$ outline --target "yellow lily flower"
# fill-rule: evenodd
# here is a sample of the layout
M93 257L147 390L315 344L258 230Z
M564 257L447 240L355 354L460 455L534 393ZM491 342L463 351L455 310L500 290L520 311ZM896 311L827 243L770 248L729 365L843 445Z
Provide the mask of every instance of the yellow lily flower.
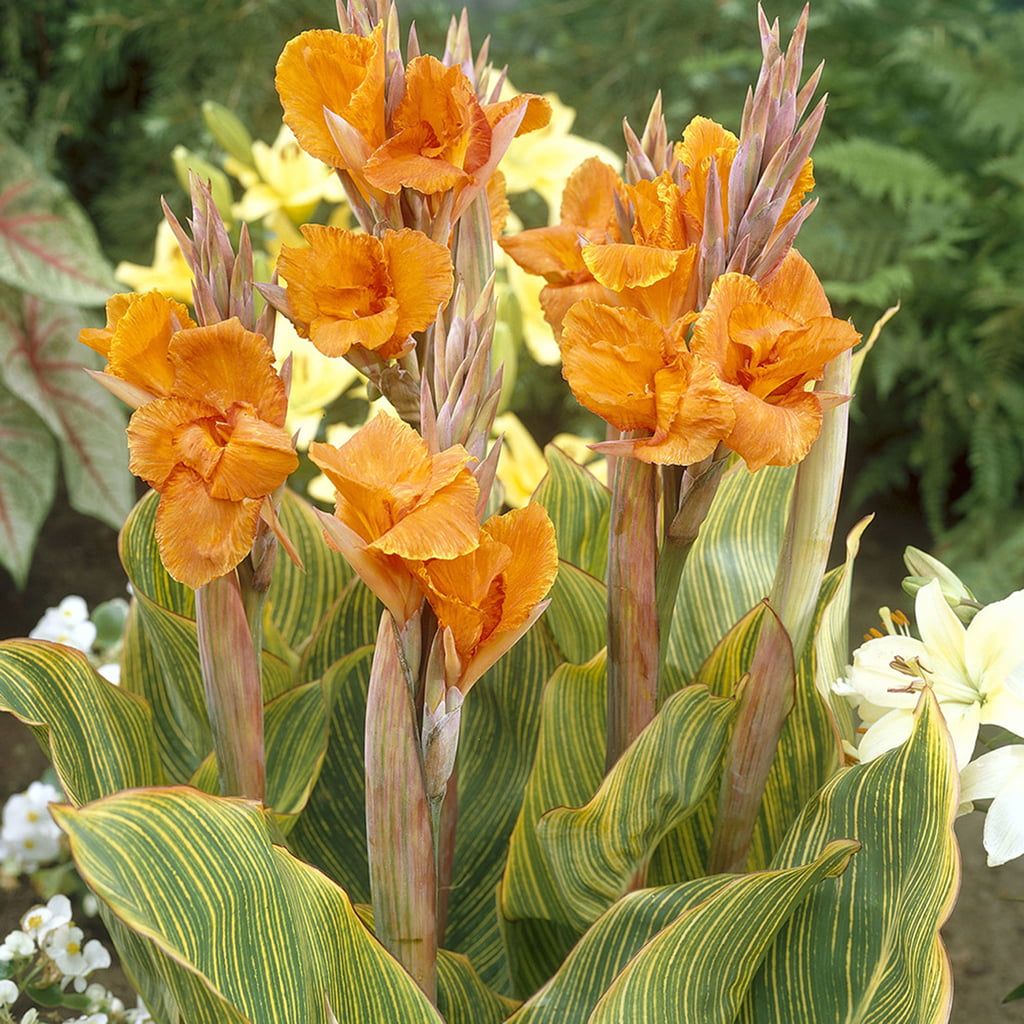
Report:
M600 144L570 133L576 114L575 109L562 103L556 94L550 92L544 96L551 108L551 118L546 126L514 139L501 163L509 195L534 190L548 203L549 224L558 224L562 192L569 177L579 164L594 156L621 171L622 161L614 152ZM502 99L520 95L506 79Z
M149 267L126 262L120 263L115 270L115 278L137 292L145 292L156 289L166 296L185 303L192 303L192 273L181 251L176 238L168 223L162 220L157 230L153 263Z
M225 169L242 184L245 191L240 201L234 205L232 212L236 218L250 223L284 212L289 223L295 225L307 222L321 201L337 204L345 204L345 194L333 170L301 149L290 129L283 124L274 142L269 146L259 139L252 144L252 168L231 157L224 159Z

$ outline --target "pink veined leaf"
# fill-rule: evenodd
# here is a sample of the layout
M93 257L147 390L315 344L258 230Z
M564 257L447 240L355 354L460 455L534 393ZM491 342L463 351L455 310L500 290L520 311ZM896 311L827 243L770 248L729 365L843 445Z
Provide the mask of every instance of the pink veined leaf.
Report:
M57 446L51 433L40 419L29 407L9 393L0 390L0 565L7 569L18 586L25 586L38 533L52 505L56 487Z
M49 177L6 137L0 134L0 280L19 289L57 301L100 306L118 287L103 256L88 218L59 182Z
M0 288L0 376L7 389L33 410L58 440L70 501L75 509L118 527L130 510L134 495L132 481L127 469L125 413L119 402L88 378L83 365L96 362L91 353L76 340L83 314L76 307L56 304L6 288Z

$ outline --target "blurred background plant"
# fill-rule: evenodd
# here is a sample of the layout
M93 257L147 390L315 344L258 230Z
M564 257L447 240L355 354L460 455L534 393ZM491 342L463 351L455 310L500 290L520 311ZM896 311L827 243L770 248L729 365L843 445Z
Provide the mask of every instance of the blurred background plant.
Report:
M1019 274L1024 236L1024 124L1018 113L1024 70L1024 8L1011 0L976 0L968 18L959 0L841 0L812 6L809 63L828 53L825 83L832 99L816 154L817 193L830 211L828 218L810 218L800 245L819 270L838 314L869 324L893 301L903 304L868 367L856 405L850 505L915 500L944 559L979 581L983 601L1024 586L1024 281ZM0 32L0 97L6 130L32 165L65 182L96 227L100 246L112 263L152 264L157 195L181 213L186 205L169 156L181 144L219 171L224 153L203 118L203 100L212 99L235 114L257 139L275 140L281 117L266 70L287 38L310 25L332 23L331 0L265 0L255 3L156 0L142 10L134 0L48 0L10 11ZM655 91L666 89L668 125L680 128L698 110L734 128L739 124L738 89L756 70L747 2L676 0L624 7L587 0L478 0L470 13L475 37L492 34L495 60L511 65L517 86L557 94L578 113L573 131L620 151L622 114L640 128ZM557 367L522 359L508 404L541 444L563 429L585 434L591 429L560 383ZM404 5L403 21L415 19L425 49L440 45L449 11L439 0ZM536 192L513 198L513 210L528 227L550 215L544 197ZM787 0L767 12L792 25L801 4ZM234 203L244 201L252 186L227 175ZM506 318L516 333L523 329L514 309Z

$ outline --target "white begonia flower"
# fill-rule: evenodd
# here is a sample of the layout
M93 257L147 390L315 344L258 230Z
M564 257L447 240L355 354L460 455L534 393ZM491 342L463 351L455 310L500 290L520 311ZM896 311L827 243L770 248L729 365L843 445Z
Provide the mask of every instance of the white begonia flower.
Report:
M16 930L9 933L0 946L0 961L7 962L18 959L26 959L35 955L36 947L33 937L22 931Z
M64 1024L109 1024L109 1018L107 1014L103 1012L97 1012L70 1019L64 1022Z
M839 682L834 689L852 700L867 728L857 750L862 761L869 761L904 742L911 735L914 710L921 690L928 685L937 699L953 741L959 769L965 768L973 752L980 724L998 724L1021 736L1024 730L1024 590L980 610L965 628L944 598L939 581L933 580L918 591L914 608L921 640L900 633L867 640L856 652L846 679Z
M21 1018L19 1024L38 1024L39 1020L37 1008L30 1008Z
M84 937L82 930L70 923L66 923L48 933L43 940L42 947L44 951L55 963L67 980L72 981L76 992L83 992L87 985L86 977L94 970L110 966L111 960L109 952L98 940L93 939L83 945L82 941Z
M1001 865L1024 854L1024 744L1011 744L982 755L964 769L961 774L961 801L993 799L985 818L983 841L989 867Z
M69 923L72 917L71 906L68 897L62 894L58 894L51 898L45 906L41 905L30 908L22 918L21 923L23 931L41 945L46 936L52 931Z
M48 640L66 645L87 653L91 650L96 637L96 627L89 618L88 608L83 598L74 594L64 598L56 608L48 608L30 634L30 638Z
M19 993L17 986L14 982L7 979L0 980L0 1007L10 1006L17 1000Z
M11 796L4 806L0 828L0 859L9 859L15 861L23 871L34 871L39 865L56 860L60 852L59 842L61 833L48 810L48 803L62 800L62 794L54 786L40 782L33 782L25 792Z
M126 1020L134 1024L152 1024L153 1020L147 1008L140 997L137 1000L135 1008L127 1010L124 1015Z
M98 674L114 685L119 687L121 678L121 665L118 663L110 663L99 666L97 669Z

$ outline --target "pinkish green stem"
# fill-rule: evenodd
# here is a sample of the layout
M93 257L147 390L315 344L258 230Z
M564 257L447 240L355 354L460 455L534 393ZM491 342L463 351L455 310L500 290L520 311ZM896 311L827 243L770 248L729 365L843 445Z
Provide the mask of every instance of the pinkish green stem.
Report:
M199 654L208 713L217 761L221 793L226 796L239 796L261 801L265 799L265 780L262 689L260 675L260 656L253 639L237 575L234 570L196 590L196 614Z
M658 540L658 468L631 457L615 458L609 531L608 588L608 708L606 767L611 767L654 717L657 705L660 652L656 583Z
M370 878L375 932L380 942L405 968L431 1001L436 1003L437 911L437 883L431 812L426 791L418 725L413 697L420 658L420 623L418 614L399 631L390 613L383 613L378 634L368 690L365 741L366 771L366 814Z

